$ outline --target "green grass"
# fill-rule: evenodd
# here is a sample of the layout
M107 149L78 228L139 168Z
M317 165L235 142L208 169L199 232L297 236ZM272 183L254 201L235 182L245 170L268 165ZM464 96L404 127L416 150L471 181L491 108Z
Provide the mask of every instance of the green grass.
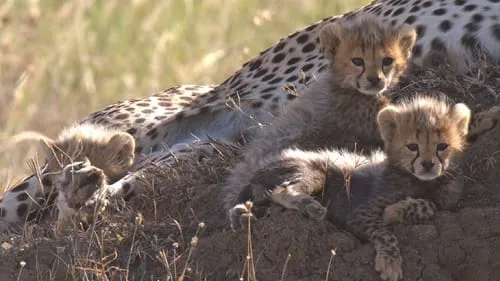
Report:
M58 133L62 127L80 119L103 106L122 99L134 97L145 97L156 91L180 84L216 84L221 82L245 62L273 44L283 36L327 16L338 14L370 2L366 0L341 1L257 0L183 0L165 0L161 1L145 0L76 0L72 1L56 0L5 0L0 2L0 139L27 130L35 130L52 137ZM35 155L37 148L36 141L28 141L16 145L0 153L0 190L12 181L29 174L25 161Z

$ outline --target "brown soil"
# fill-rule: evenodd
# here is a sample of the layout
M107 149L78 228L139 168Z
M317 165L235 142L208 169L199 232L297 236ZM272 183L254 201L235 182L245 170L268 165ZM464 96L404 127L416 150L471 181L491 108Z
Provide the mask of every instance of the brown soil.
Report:
M273 206L271 214L252 225L251 240L247 231L235 233L227 229L227 223L218 198L219 187L229 169L239 158L236 150L220 145L220 156L206 158L200 164L198 155L173 167L160 167L152 169L138 196L125 204L118 202L110 212L95 222L89 229L65 228L58 232L52 231L53 225L47 224L26 227L23 235L3 236L0 242L5 242L0 249L0 280L5 281L24 280L28 281L43 280L238 280L240 276L254 270L258 280L380 280L373 268L374 252L370 244L363 244L350 234L337 228L329 222L319 222L306 219L296 212ZM413 281L433 280L478 281L497 280L500 275L500 207L500 164L497 160L500 156L500 125L476 139L465 155L467 190L458 212L441 212L433 223L422 225L399 225L394 228L401 245L404 261L404 280ZM495 92L499 94L498 65L491 65L478 76L474 73L466 79L446 71L422 72L402 82L403 94L410 94L417 90L440 90L458 102L465 102L477 111L498 103Z

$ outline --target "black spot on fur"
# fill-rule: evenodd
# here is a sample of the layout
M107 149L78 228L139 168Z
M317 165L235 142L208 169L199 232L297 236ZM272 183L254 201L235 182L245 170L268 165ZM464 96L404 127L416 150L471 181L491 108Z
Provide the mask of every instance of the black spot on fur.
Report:
M298 76L294 75L286 79L286 82L293 82L297 80L298 78Z
M115 118L115 119L120 120L127 119L129 116L129 114L125 113L124 113L117 115Z
M28 209L28 205L25 203L23 203L19 205L16 212L18 217L22 217L26 214Z
M263 81L265 82L266 81L273 79L275 76L276 75L272 73L270 74L269 74L263 77L262 80Z
M466 34L461 37L461 43L465 46L469 48L473 49L477 48L478 44L477 38L474 35L470 34Z
M277 89L275 88L277 87L268 87L270 88L266 88L260 92L264 93L271 92Z
M266 74L267 73L267 69L262 69L258 71L253 77L254 78L258 78Z
M24 182L20 184L12 189L13 192L19 192L24 190L28 188L29 184L28 182Z
M285 57L285 54L281 53L280 53L276 55L275 55L272 60L273 63L278 63L282 61Z
M298 68L294 66L291 67L287 68L284 72L284 74L288 74L293 72Z
M310 26L305 29L305 31L310 31L314 29L314 27L315 29L318 24L314 24Z
M314 67L314 64L310 63L311 64L307 64L302 67L302 71L306 72Z
M450 30L452 28L452 24L449 20L445 20L440 23L439 28L442 32L446 32Z
M464 5L466 1L464 0L456 0L455 3L455 5L459 6Z
M308 53L313 51L316 47L317 46L313 43L308 43L307 46L306 44L302 50L304 53Z
M434 38L431 42L431 47L433 50L440 51L446 51L446 47L443 41L438 38Z
M408 11L411 13L415 13L419 11L420 9L420 7L419 6L415 6L413 7Z
M484 19L483 15L479 14L475 14L472 16L472 20L476 23L479 23L483 21Z
M432 3L432 1L427 1L423 3L422 6L426 8L432 6L433 1Z
M418 38L422 38L425 35L426 27L422 25L417 25L416 28L417 36Z
M261 98L265 100L266 100L272 97L274 95L270 94L263 94L265 95L261 95Z
M463 10L466 11L471 11L477 8L477 5L473 4L469 4L469 5L464 6Z
M276 87L269 87L264 89L260 92L265 93L276 90Z
M467 23L464 27L465 30L469 32L474 32L478 30L479 30L480 26L477 24L473 22L468 22L470 23Z
M144 123L145 122L145 118L139 118L135 120L135 123L140 124Z
M274 53L277 53L284 49L284 48L286 44L284 40L283 42L281 42L278 44L276 46L273 50Z
M446 14L446 9L442 8L441 8L434 10L432 13L435 15L440 16Z
M270 81L269 80L269 84L276 84L282 81L284 78L280 77L278 77L274 79Z
M4 208L0 208L0 217L5 217L7 213L5 209Z
M393 14L393 16L398 16L403 13L405 9L401 7L401 8L396 9Z
M392 9L388 9L386 12L385 11L383 15L387 17L388 16L392 13L393 10Z
M287 62L287 65L293 65L300 61L301 59L302 58L295 57L291 59Z
M309 37L309 35L307 34L303 34L301 35L296 39L298 43L303 44L308 41Z
M20 201L24 201L28 199L29 197L27 193L25 192L18 194L16 197L17 200Z
M416 21L416 17L412 15L408 17L404 22L408 24L412 24Z

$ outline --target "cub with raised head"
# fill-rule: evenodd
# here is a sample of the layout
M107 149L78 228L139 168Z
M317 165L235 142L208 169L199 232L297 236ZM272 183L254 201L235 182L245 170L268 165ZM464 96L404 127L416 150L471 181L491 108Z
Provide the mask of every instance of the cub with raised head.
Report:
M383 142L377 129L376 118L378 111L389 103L389 99L383 94L387 89L395 85L408 66L416 38L416 31L408 25L403 25L397 28L382 24L377 18L369 15L329 23L320 30L320 43L325 56L330 62L329 67L309 89L299 95L269 127L264 128L247 148L244 159L233 170L223 191L225 206L231 221L231 227L235 229L241 227L241 220L251 215L243 203L248 200L254 200L254 194L242 192L249 183L251 177L255 171L266 164L265 158L270 155L278 155L287 148L313 149L345 147L351 150L368 150L382 146Z
M311 218L320 219L326 218L337 224L346 227L360 238L369 240L376 249L375 269L380 272L382 280L396 281L402 278L402 259L398 245L398 240L386 225L396 222L421 222L432 218L438 209L449 209L455 207L462 193L463 180L461 176L459 155L466 145L466 140L471 112L465 104L460 103L451 105L437 98L425 97L417 97L409 101L404 101L400 104L390 105L380 111L377 118L381 135L385 144L384 152L376 150L369 156L338 150L309 151L289 149L268 160L268 164L255 173L248 188L255 194L269 194L268 198L288 208L297 210ZM318 196L318 202L311 196Z

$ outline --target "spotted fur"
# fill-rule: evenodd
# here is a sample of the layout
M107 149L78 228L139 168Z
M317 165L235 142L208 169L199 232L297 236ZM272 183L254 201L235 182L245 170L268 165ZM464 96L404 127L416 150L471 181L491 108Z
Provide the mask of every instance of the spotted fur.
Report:
M328 71L318 78L317 82L313 85L284 110L283 114L276 119L273 124L264 129L246 149L244 160L233 169L223 190L224 203L233 229L241 227L240 218L248 213L243 204L248 200L253 201L253 195L241 192L247 187L254 172L266 164L266 160L280 154L283 150L293 147L304 149L344 148L353 151L358 149L367 151L382 147L383 143L377 127L376 118L378 111L390 103L384 93L387 88L394 86L408 65L416 35L415 30L405 25L398 28L389 27L374 17L355 19L348 23L333 23L324 26L320 33L320 43L330 59ZM376 81L369 81L376 77Z
M417 65L425 64L429 53L436 53L445 58L461 72L466 72L469 66L474 64L476 50L486 51L493 59L500 60L500 2L491 0L445 0L441 1L409 0L376 0L366 6L339 16L329 17L308 26L281 39L274 45L246 63L237 71L219 85L207 86L186 85L172 88L145 98L121 101L99 110L85 118L82 122L98 124L132 134L136 141L136 156L136 160L133 170L139 173L142 167L152 162L173 162L172 150L179 153L189 153L188 147L210 150L209 137L232 143L251 140L253 128L271 123L291 101L295 99L316 81L317 77L327 70L328 60L323 54L318 43L320 28L329 23L346 21L351 18L371 14L388 24L398 27L405 23L417 29L417 37L412 59ZM26 178L4 195L0 205L0 225L14 221L22 221L22 217L12 216L8 214L25 213L29 208L22 190L34 195L34 190L51 190L52 185L43 185L42 177L32 176ZM492 111L478 119L480 129L490 129L496 122L498 114ZM133 189L134 177L126 176L114 185L115 189ZM37 198L35 203L39 205L49 198Z
M369 156L338 150L309 151L290 149L284 151L255 173L248 188L255 194L268 194L260 199L260 204L269 199L287 208L294 209L313 219L321 219L326 218L348 229L361 238L369 241L374 245L376 253L375 268L380 274L382 280L398 281L403 277L402 260L397 239L386 224L398 222L420 221L432 218L437 210L453 208L460 198L463 188L463 179L459 170L460 165L458 156L465 146L470 110L463 104L450 105L441 100L427 97L418 97L397 105L391 105L381 110L377 118L385 145L384 152L376 150ZM313 200L316 195L319 201Z

